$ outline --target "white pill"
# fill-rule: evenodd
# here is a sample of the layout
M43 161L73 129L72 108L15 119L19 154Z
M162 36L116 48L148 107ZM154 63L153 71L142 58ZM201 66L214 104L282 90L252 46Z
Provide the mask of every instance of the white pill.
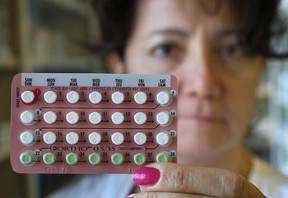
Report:
M34 140L34 136L32 131L25 131L21 133L20 136L20 140L22 144L26 145L30 145L32 144Z
M158 93L156 97L156 101L161 105L164 106L168 105L172 102L173 98L170 92L166 91L162 91Z
M101 122L102 118L101 114L97 112L93 112L89 114L89 121L93 124L99 124Z
M134 95L134 99L137 104L142 104L146 103L147 99L147 94L143 92L138 92Z
M147 138L146 134L142 133L143 132L138 132L138 133L134 135L134 142L138 145L142 145L146 143L147 139Z
M119 92L116 92L112 94L112 100L115 104L119 104L123 103L125 98L123 93Z
M74 104L78 102L80 97L78 93L75 91L71 91L67 93L66 98L69 103Z
M111 119L113 123L118 125L123 123L124 121L124 117L123 113L119 112L116 112L112 114Z
M46 93L45 91L44 98L45 102L50 104L54 103L57 99L57 96L55 92L53 91L47 91Z
M35 98L35 96L34 92L27 90L28 91L24 91L21 95L21 98L23 102L28 104L33 102Z
M102 99L102 95L98 92L96 91L94 91L89 94L89 99L91 103L96 104L100 103Z
M111 138L112 142L116 145L119 145L123 143L124 141L124 135L122 133L118 132L117 132L113 134L112 134Z
M72 111L66 114L66 119L69 124L76 124L79 120L79 115L75 112Z
M43 139L45 143L51 145L49 144L54 144L56 141L56 137L55 133L51 132L47 132L43 135Z
M31 125L33 122L35 118L36 117L34 112L29 110L22 112L20 116L20 121L25 125Z
M170 144L171 140L171 136L166 132L160 132L156 137L156 142L161 146L166 146Z
M171 123L172 119L172 118L169 112L167 111L163 111L165 112L159 112L156 117L156 119L157 123L163 126L164 125L169 125Z
M52 112L53 111L49 111L45 113L44 113L43 117L44 121L48 124L52 124L56 122L57 117L56 113Z
M96 145L100 143L102 138L100 134L98 132L94 132L90 134L89 137L89 142L94 145Z
M78 143L79 139L79 135L78 134L74 132L71 132L66 135L66 139L67 143L73 145L77 143Z
M142 124L146 123L147 119L147 115L146 114L142 112L139 112L134 115L134 120L138 125L142 125Z

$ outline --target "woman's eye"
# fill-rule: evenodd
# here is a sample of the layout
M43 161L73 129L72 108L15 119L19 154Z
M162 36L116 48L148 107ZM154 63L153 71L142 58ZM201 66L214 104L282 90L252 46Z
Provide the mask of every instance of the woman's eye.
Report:
M222 55L225 57L232 58L236 58L241 56L242 54L242 49L240 45L236 44L225 44L227 45L223 45L221 51L222 51Z
M158 58L167 58L177 56L177 52L178 53L180 49L175 44L169 43L165 43L167 44L162 44L155 46L152 50L152 55L153 55Z

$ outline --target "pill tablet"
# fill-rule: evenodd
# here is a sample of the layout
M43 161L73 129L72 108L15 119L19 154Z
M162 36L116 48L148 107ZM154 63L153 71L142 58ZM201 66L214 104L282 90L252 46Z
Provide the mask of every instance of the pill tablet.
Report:
M78 134L74 132L71 132L66 135L66 139L67 143L73 145L77 143L78 143L79 139L79 135Z
M142 104L146 103L147 99L147 94L143 92L138 92L134 95L134 99L137 104Z
M48 124L52 124L56 122L57 117L56 113L52 112L53 111L49 111L43 114L45 115L43 117L44 121Z
M164 111L166 112L161 112L157 114L156 119L156 120L159 124L163 126L165 125L169 125L171 123L172 119L171 115L169 114L171 113Z
M50 145L55 143L57 138L55 134L56 133L50 132L46 132L43 136L43 140L46 144Z
M26 151L22 153L21 152L20 159L21 164L25 165L26 166L32 165L34 162L34 157L32 152L30 151Z
M93 165L97 165L101 163L101 159L102 159L101 155L99 153L95 153L96 152L89 154L89 155L88 159L90 164Z
M165 163L170 161L170 157L169 154L165 152L162 152L156 155L156 161L159 163Z
M157 102L161 105L165 106L170 104L172 102L173 98L173 97L170 92L166 91L161 91L163 92L159 92L156 97Z
M89 141L91 144L96 145L100 143L102 138L100 134L97 132L92 132L89 136Z
M74 104L78 102L80 97L78 93L75 91L71 91L67 93L66 98L69 103Z
M141 153L138 153L134 155L134 160L135 164L140 165L142 165L146 163L147 158L145 154Z
M74 124L78 123L79 119L79 117L78 113L74 112L70 112L66 115L66 119L69 124Z
M71 152L67 154L66 157L66 162L70 165L76 165L78 163L79 159L79 157L77 153Z
M111 119L114 124L119 125L123 123L125 118L123 114L124 113L118 112L116 112L112 114Z
M20 116L20 118L21 122L25 125L30 125L34 122L35 116L34 112L29 110L22 112Z
M166 132L160 132L156 137L156 139L157 143L161 146L165 146L169 145L169 144L171 141L171 136Z
M142 125L146 123L147 119L147 118L146 114L142 112L139 112L134 115L134 120L138 125Z
M147 138L146 134L142 133L143 132L139 132L135 134L134 137L134 142L138 145L142 145L146 143L147 139Z
M116 104L122 104L123 103L125 98L123 93L121 92L116 92L112 94L112 101Z
M115 153L111 156L111 160L113 164L119 166L117 165L121 165L124 161L124 156L120 153Z
M122 144L124 141L124 135L123 134L119 132L114 132L116 133L112 134L111 139L113 143L113 144L118 145Z
M45 102L49 104L52 104L56 102L57 98L57 96L55 92L53 91L47 91L46 93L45 91L44 98Z
M51 152L47 152L49 153L45 153L43 156L43 162L47 165L51 165L55 163L56 161L56 155L53 153Z
M28 91L24 91L21 95L21 98L23 102L29 104L33 102L35 98L35 96L34 92L27 90Z
M101 102L102 98L102 97L101 93L97 92L98 91L94 91L89 94L89 99L91 103L95 104L99 104Z
M97 112L93 112L89 114L89 121L93 124L99 124L101 122L102 118L101 114Z
M32 144L34 140L34 136L32 131L26 131L22 132L20 136L20 140L23 145L30 145Z

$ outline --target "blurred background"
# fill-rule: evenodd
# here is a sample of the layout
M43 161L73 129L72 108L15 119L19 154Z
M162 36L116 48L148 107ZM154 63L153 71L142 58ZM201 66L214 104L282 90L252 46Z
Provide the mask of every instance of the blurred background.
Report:
M43 197L58 188L76 179L77 175L30 175L16 174L11 170L9 157L10 137L9 123L10 117L10 86L12 78L18 72L87 72L92 73L104 71L100 57L85 48L85 43L97 43L99 39L97 27L97 19L90 5L90 0L0 0L0 88L1 92L0 99L0 186L1 198L34 198ZM249 149L284 173L288 175L288 60L281 61L277 60L269 60L266 72L263 76L261 85L258 89L257 96L257 104L255 110L255 116L251 124L245 143ZM282 17L288 17L288 0L282 0L281 13Z

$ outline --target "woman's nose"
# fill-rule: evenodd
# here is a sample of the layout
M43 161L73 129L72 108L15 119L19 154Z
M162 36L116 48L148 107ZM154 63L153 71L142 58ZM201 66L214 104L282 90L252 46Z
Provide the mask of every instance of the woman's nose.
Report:
M179 79L180 83L179 84L180 91L185 94L196 97L208 99L213 99L221 97L224 93L225 89L224 85L222 81L222 75L221 71L216 67L220 67L219 66L215 57L213 57L213 53L209 49L205 43L199 44L197 49L192 52L186 60L182 68L186 68L182 72L183 79Z

